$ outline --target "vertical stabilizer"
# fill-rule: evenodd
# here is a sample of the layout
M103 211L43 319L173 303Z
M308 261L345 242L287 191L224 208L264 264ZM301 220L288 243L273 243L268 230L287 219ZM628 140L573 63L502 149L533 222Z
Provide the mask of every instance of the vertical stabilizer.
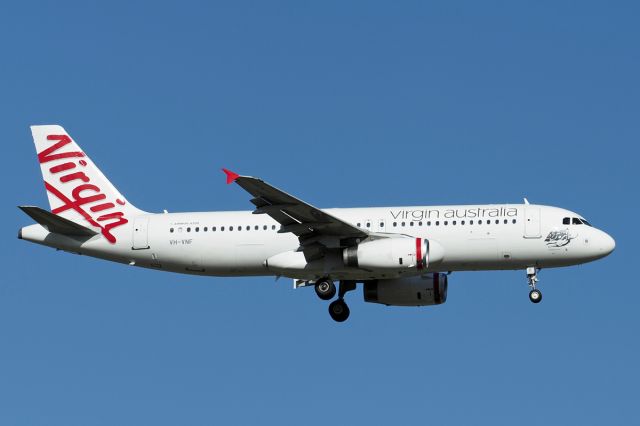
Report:
M82 225L91 227L102 234L109 242L115 243L117 239L116 229L130 222L132 217L145 213L132 206L126 199L109 181L62 127L57 125L40 125L31 127L31 129L52 213Z

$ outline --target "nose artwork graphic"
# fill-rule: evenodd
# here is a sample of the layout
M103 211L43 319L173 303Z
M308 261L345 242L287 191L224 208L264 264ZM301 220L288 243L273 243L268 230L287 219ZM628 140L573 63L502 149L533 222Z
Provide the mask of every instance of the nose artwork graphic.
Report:
M577 237L577 234L571 234L567 228L563 230L551 231L545 239L545 243L546 243L548 247L562 247L568 245L571 241Z

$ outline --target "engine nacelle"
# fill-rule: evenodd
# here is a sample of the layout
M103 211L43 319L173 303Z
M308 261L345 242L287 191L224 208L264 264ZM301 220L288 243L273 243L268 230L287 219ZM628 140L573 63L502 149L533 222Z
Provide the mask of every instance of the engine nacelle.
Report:
M442 247L437 243L422 238L401 237L397 238L385 238L361 243L356 246L343 249L343 261L346 266L374 270L394 270L415 269L419 270L426 269L430 264L441 261L444 256Z
M364 298L365 302L376 303L395 306L421 306L436 305L444 303L447 297L448 281L447 274L437 273L407 278L389 279L365 282L363 290Z

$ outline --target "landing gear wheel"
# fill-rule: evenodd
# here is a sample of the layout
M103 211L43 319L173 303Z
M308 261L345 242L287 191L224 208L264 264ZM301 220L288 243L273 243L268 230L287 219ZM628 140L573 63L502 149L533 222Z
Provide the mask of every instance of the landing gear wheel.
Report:
M348 319L350 312L347 304L341 299L337 299L329 305L329 312L332 319L337 322L343 322Z
M330 280L326 279L322 279L315 283L315 291L319 298L323 300L330 300L335 296L336 292L336 287L334 283Z
M532 303L539 303L542 299L542 294L539 290L535 289L532 289L529 294L529 298Z
M539 303L542 299L542 293L536 289L536 284L538 281L537 273L539 269L535 267L527 267L527 271L526 269L528 283L531 290L529 293L529 298L531 302L535 304Z

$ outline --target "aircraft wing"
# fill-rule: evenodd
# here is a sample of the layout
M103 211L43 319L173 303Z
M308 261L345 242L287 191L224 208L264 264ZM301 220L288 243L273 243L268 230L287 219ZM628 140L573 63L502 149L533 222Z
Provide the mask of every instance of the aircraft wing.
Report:
M370 233L346 222L284 192L257 178L239 175L224 168L228 184L235 182L254 197L250 200L256 207L253 214L267 214L281 224L281 229L277 232L283 233L290 232L298 236L302 244L313 237L326 236L338 237L342 240L347 239L366 238Z

